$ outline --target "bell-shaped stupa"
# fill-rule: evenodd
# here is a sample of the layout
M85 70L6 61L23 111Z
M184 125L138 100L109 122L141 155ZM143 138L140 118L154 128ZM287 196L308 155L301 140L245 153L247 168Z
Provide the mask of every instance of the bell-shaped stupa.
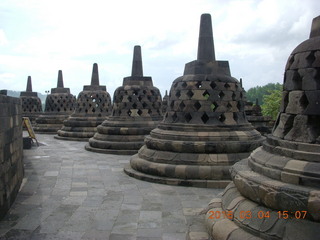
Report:
M162 100L162 113L165 114L167 110L169 98L167 91L166 89L165 94Z
M71 94L69 88L64 88L63 78L62 71L59 69L58 74L57 87L51 89L51 94L47 95L46 101L45 102L45 106L44 113L36 119L36 123L33 129L39 133L51 133L56 134L59 129L63 126L63 121L67 119L73 112L75 108L75 104L76 100L75 96Z
M238 161L249 156L250 152L259 146L263 139L247 120L245 116L242 89L237 79L231 77L228 61L216 61L215 56L212 31L211 18L210 14L203 14L201 18L197 60L190 62L185 65L184 75L178 78L173 82L169 95L169 104L163 121L145 139L145 145L131 159L130 165L124 171L129 175L144 180L168 184L207 187L225 187L230 181L229 167Z
M75 111L70 115L68 119L64 121L63 126L59 131L58 129L58 135L54 138L66 140L86 141L94 135L97 129L97 126L102 123L111 112L112 107L111 103L111 99L109 94L106 90L106 86L100 85L99 82L98 65L94 62L92 72L91 85L86 85L83 87L83 91L79 93L76 104Z
M267 140L246 159L234 165L231 171L233 181L225 190L221 199L214 199L209 205L206 220L206 224L211 236L215 239L282 239L294 240L311 239L319 239L320 231L320 106L320 15L313 20L310 38L297 46L289 57L285 70L283 96L279 115L271 135L268 135ZM227 213L226 217L215 218L216 213Z
M31 76L28 76L27 82L26 91L22 91L20 94L20 98L22 102L22 117L29 117L30 121L34 123L36 118L42 113L42 104L40 99L38 96L37 92L33 92L32 89L32 83Z
M150 77L143 76L141 50L141 46L135 46L134 50L131 76L123 78L123 85L115 90L113 101L113 108L112 115L105 120L97 129L97 133L91 138L86 146L87 150L103 153L130 155L136 153L143 144L145 135L149 134L151 130L155 128L162 119L161 106L161 95L159 89L153 86L152 78Z

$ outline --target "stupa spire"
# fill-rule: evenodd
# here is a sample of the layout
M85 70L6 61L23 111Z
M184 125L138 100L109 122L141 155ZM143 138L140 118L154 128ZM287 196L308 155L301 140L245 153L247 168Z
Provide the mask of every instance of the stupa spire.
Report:
M62 71L63 70L59 70L58 73L58 74L57 88L64 88L63 78Z
M132 71L131 76L135 76L142 77L143 75L142 58L141 51L141 47L138 45L137 45L135 46L134 47L133 59L132 64Z
M99 82L98 66L97 63L94 63L93 66L92 75L91 82L91 86L95 85L98 86L100 85Z
M208 62L211 61L215 61L215 57L214 46L212 28L211 15L209 14L202 14L201 16L200 27L198 45L198 51L197 60Z
M315 18L314 18L312 22L311 30L309 38L318 37L320 36L320 16L319 16Z
M32 85L31 76L28 76L26 90L26 92L32 92Z

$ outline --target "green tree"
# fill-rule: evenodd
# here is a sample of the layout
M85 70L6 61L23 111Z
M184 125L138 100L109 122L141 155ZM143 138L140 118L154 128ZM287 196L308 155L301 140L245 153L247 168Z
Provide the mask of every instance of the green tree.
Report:
M269 95L272 90L282 90L282 84L278 83L270 83L264 86L257 86L249 89L246 93L247 101L255 103L256 101L257 98L258 100L260 105L263 105L264 103L264 97L265 95Z
M275 120L277 116L279 111L282 98L282 90L276 89L274 90L269 91L269 93L270 94L264 95L263 99L264 103L265 104L261 105L263 115L272 117L273 120Z

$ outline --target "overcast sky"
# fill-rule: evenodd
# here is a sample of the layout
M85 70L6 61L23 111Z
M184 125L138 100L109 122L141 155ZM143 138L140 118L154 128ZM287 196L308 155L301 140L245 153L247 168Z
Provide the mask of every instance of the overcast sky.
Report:
M33 91L42 93L56 86L58 70L63 70L65 88L69 87L74 95L82 91L83 85L90 85L93 62L99 65L100 85L106 85L109 93L113 96L114 90L121 85L123 78L131 74L132 55L134 45L141 45L144 76L152 76L154 85L163 92L170 89L172 81L183 74L185 63L195 60L197 55L197 46L200 18L201 13L211 13L212 19L216 59L229 61L232 76L238 79L242 77L245 90L258 85L264 85L270 82L282 82L284 69L288 56L298 44L309 37L312 19L320 14L320 0L163 0L159 1L145 0L118 0L114 1L100 0L0 0L0 89L24 91L26 87L27 76L32 76Z

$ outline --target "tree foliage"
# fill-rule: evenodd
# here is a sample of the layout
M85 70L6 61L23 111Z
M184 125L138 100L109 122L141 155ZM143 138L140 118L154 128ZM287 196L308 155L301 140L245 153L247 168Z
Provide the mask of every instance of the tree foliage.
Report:
M274 90L278 90L282 91L282 84L278 83L270 83L264 86L259 86L251 88L246 92L247 100L247 101L255 103L256 101L257 98L258 100L260 105L263 105L264 103L264 96L267 95L272 94L270 93Z
M265 104L261 105L262 110L262 114L265 116L270 116L275 121L278 114L282 98L282 90L277 89L275 90L270 91L268 95L266 95L263 97L264 103Z

